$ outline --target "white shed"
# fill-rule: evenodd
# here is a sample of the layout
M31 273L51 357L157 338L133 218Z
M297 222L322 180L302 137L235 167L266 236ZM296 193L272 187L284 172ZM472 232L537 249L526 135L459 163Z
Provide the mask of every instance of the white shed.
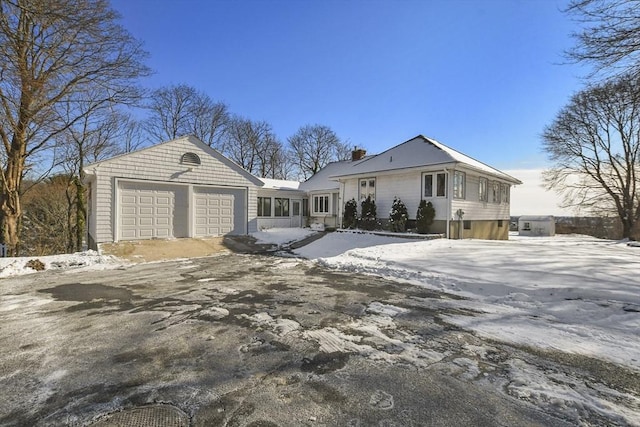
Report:
M555 236L555 218L552 216L520 216L518 222L519 235L526 236Z

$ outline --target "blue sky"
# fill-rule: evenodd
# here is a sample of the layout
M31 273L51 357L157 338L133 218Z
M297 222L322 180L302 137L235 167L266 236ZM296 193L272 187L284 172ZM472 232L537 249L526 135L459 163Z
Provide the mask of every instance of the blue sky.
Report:
M561 53L574 44L569 34L578 28L562 11L567 1L553 0L426 0L422 1L342 0L254 0L242 1L220 0L112 0L112 6L122 14L122 24L145 45L150 54L148 63L156 73L144 83L149 87L186 83L229 105L231 111L254 120L268 121L283 142L304 124L325 124L351 145L363 147L370 153L379 153L420 133L431 137L499 169L527 169L547 166L539 136L574 92L582 88L584 72L574 65L566 65Z

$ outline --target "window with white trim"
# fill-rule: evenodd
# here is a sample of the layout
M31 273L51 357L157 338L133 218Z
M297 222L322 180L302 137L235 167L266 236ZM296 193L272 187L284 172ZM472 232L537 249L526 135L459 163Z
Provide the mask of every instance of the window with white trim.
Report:
M501 184L501 201L504 203L509 203L509 185L507 184Z
M313 195L313 214L329 214L329 195Z
M368 197L375 201L375 178L360 179L359 193L359 197L360 201L364 200Z
M257 213L259 217L270 217L271 215L271 198L269 197L258 197L258 200Z
M289 213L289 199L287 198L274 198L274 216L279 217L286 217L290 216Z
M457 199L465 199L466 191L465 192L466 181L466 177L464 172L456 171L455 170L453 180L453 197Z
M501 183L493 181L495 182L492 182L492 203L500 203L500 184Z
M488 179L486 178L482 178L482 176L479 180L478 195L479 201L484 202L488 202Z
M444 172L437 173L429 173L423 175L423 197L427 198L436 197L446 197L447 179L447 174ZM435 189L433 188L435 183Z

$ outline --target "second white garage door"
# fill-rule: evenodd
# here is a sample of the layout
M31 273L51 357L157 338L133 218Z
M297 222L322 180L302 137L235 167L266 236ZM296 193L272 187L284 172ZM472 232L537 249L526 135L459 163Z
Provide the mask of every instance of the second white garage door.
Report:
M194 193L195 211L195 237L215 236L219 236L231 233L234 229L234 195L216 192L213 188L206 190L199 190Z

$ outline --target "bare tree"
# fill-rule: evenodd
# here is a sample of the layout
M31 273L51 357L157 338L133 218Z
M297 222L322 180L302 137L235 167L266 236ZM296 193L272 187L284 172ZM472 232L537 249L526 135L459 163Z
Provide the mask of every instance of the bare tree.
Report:
M206 94L190 86L182 84L180 85L163 87L153 91L147 107L150 112L150 116L145 122L145 127L150 136L159 141L175 139L185 135L194 135L213 148L220 148L223 135L229 119L228 107L223 103L215 102Z
M583 27L582 31L572 34L577 42L576 46L566 53L569 58L578 62L586 62L595 65L595 70L592 76L599 73L612 74L621 74L632 72L637 75L640 71L640 2L636 0L572 0L566 10L569 15L574 17Z
M555 165L545 174L548 186L565 195L565 206L578 206L600 214L607 211L612 212L621 219L624 238L630 238L634 232L634 228L640 219L639 167L640 143L640 82L637 77L623 76L602 84L591 86L573 96L569 104L562 109L552 124L546 128L543 134L544 148Z
M229 121L223 152L232 160L251 173L261 177L281 178L281 171L287 169L279 162L286 162L282 146L273 132L270 124L263 121L254 121L236 116Z
M316 173L330 162L338 160L344 159L345 153L349 153L349 148L341 142L337 135L329 127L321 125L307 125L302 127L292 136L288 140L292 158L297 166L300 177L307 179Z
M87 211L86 191L84 165L89 163L113 156L123 151L123 147L119 143L129 129L128 124L130 116L120 112L108 104L96 106L94 100L102 98L94 91L90 91L84 94L78 94L75 99L67 104L63 120L70 122L64 132L57 136L59 150L62 154L62 164L66 171L69 180L66 196L69 207L67 221L70 232L69 236L68 251L80 251L84 241Z
M28 158L44 149L76 120L61 121L59 108L75 96L99 87L102 99L97 99L97 105L129 102L140 94L135 82L140 77L147 74L148 70L140 61L146 56L139 43L117 23L118 16L106 0L2 0L0 4L0 110L0 140L6 156L0 179L0 208L2 212L2 236L10 254L17 254L19 242L19 226L22 213L20 187ZM75 118L79 120L87 113L78 111Z
M121 127L120 138L120 142L119 147L122 153L128 153L137 150L150 143L144 131L142 123L134 118L131 114L124 114L121 118L120 129Z

